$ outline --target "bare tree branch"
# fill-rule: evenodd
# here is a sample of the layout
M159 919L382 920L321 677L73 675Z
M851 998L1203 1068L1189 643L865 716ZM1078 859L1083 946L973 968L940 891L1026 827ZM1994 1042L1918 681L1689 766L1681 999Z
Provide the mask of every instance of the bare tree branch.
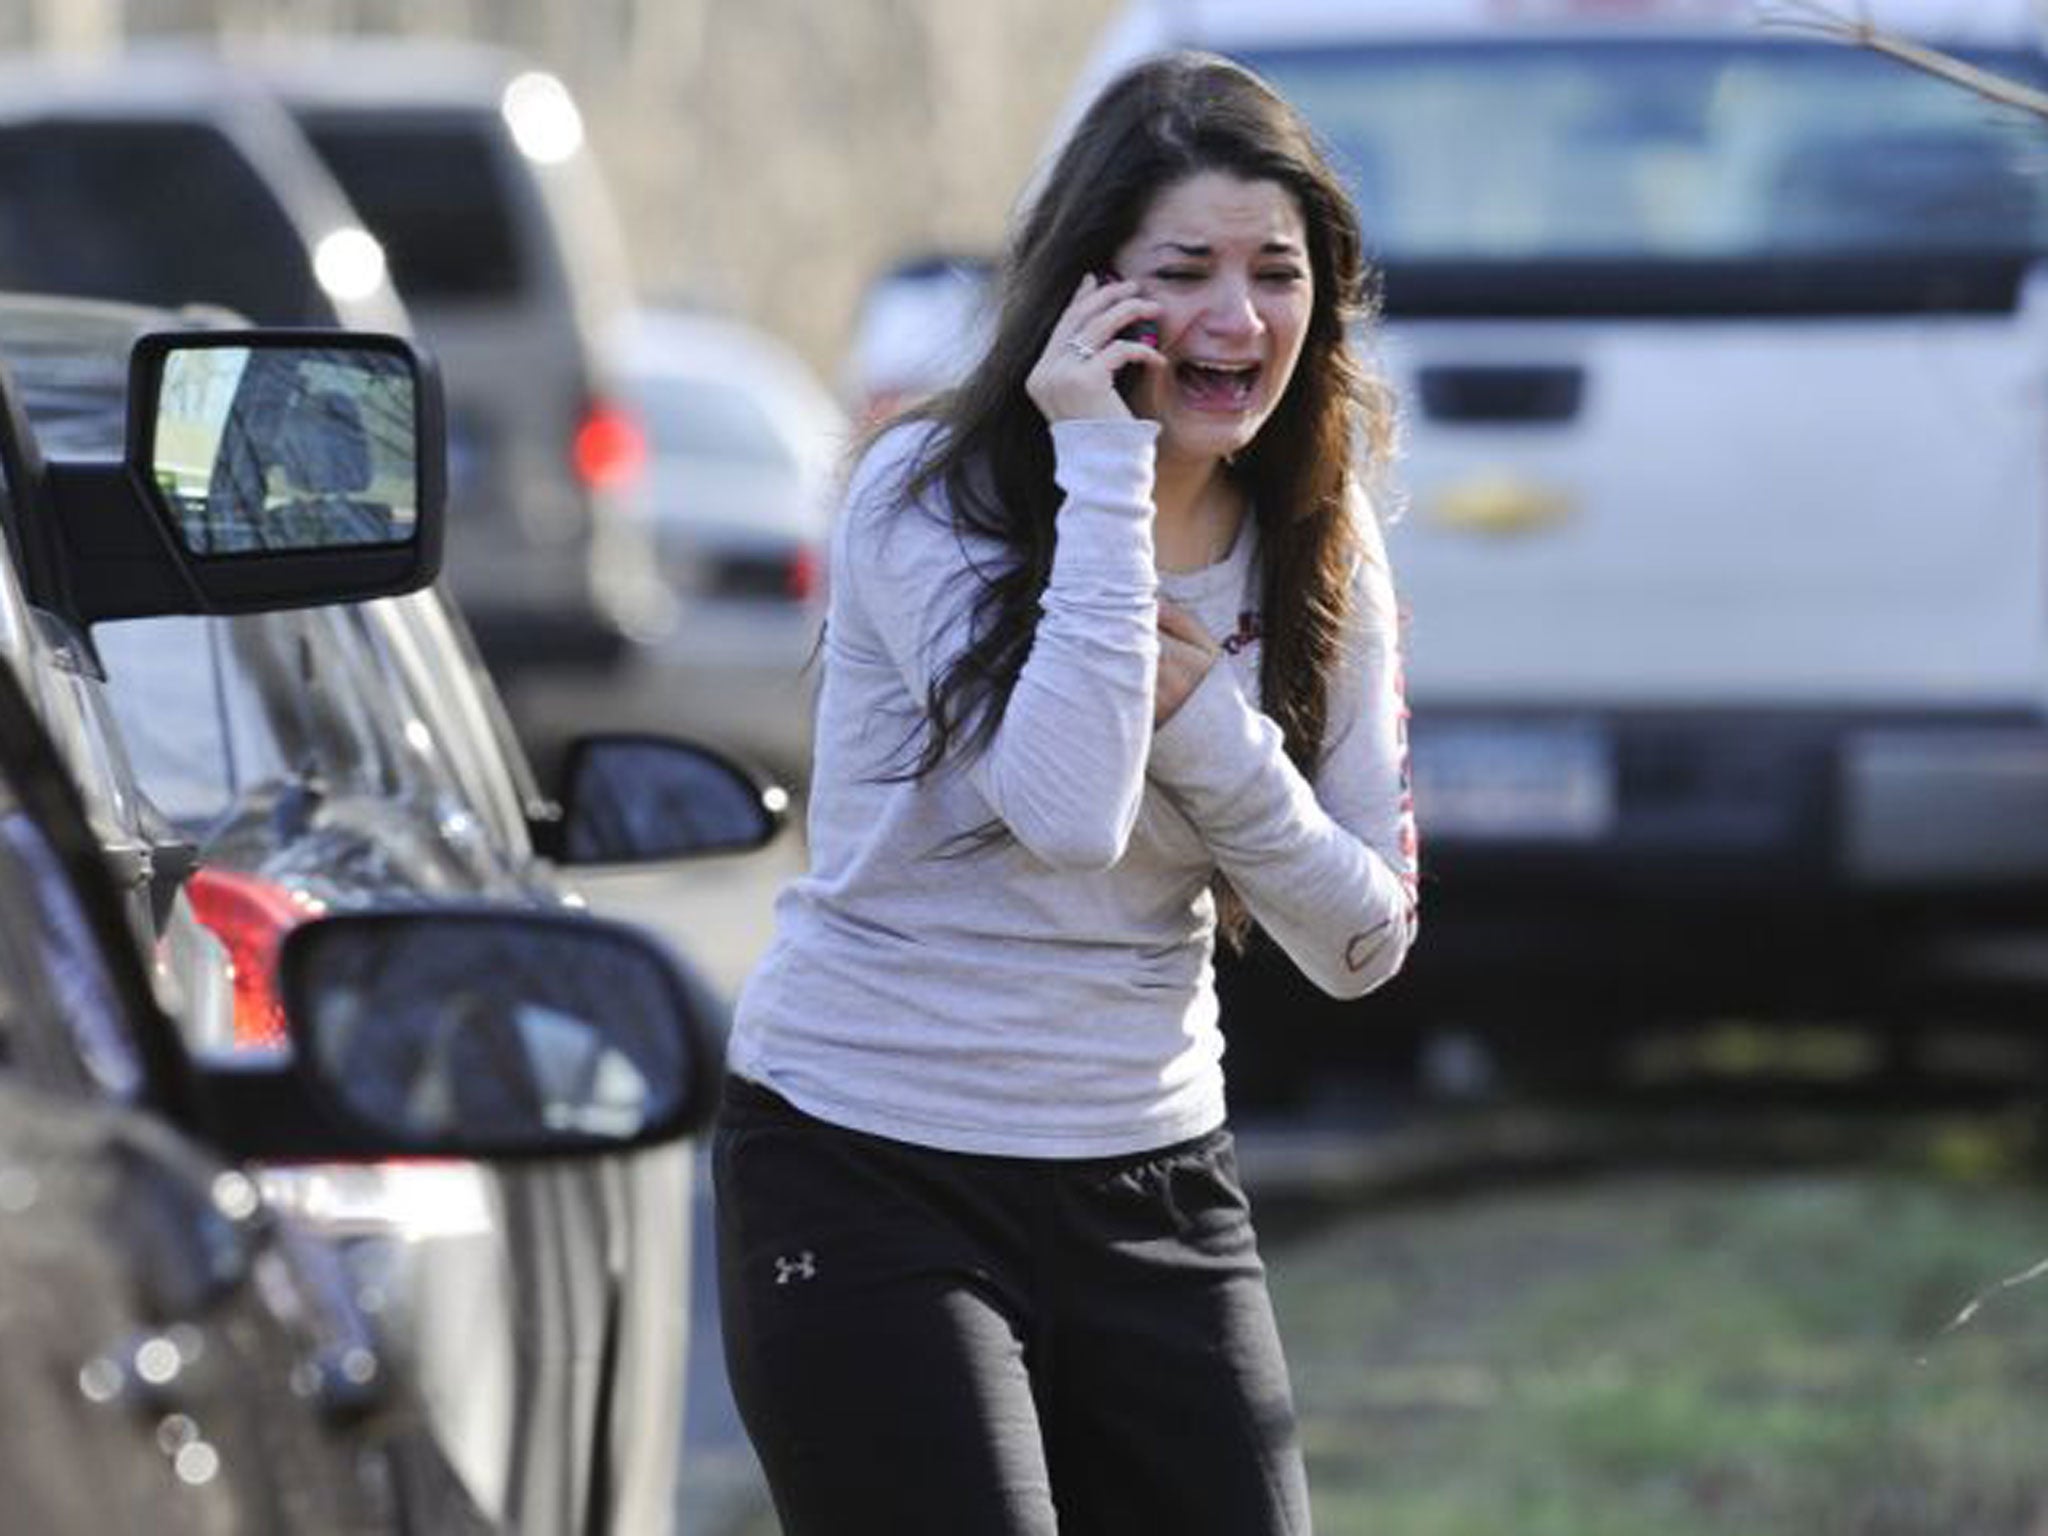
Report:
M1991 101L2048 118L2048 93L1976 66L1946 53L1881 30L1866 17L1853 20L1814 0L1782 0L1761 10L1764 24L1778 29L1805 32L1872 50L1948 81Z

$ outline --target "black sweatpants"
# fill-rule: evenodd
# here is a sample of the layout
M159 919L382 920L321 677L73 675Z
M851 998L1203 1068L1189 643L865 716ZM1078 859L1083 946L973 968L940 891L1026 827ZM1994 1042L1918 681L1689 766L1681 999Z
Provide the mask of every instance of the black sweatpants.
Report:
M788 1536L1051 1536L1275 1536L1309 1532L1308 1502L1286 1372L1230 1136L1224 1130L1151 1154L1092 1160L1019 1159L938 1152L827 1125L756 1084L731 1080L713 1145L722 1319L730 1380Z

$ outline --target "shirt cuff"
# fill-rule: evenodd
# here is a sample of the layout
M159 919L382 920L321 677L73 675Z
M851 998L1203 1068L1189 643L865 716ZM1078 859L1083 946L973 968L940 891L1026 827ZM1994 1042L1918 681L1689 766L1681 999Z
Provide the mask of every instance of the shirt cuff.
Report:
M1153 512L1154 450L1160 427L1154 422L1135 418L1127 420L1109 419L1065 420L1052 424L1056 483L1075 504L1149 518Z

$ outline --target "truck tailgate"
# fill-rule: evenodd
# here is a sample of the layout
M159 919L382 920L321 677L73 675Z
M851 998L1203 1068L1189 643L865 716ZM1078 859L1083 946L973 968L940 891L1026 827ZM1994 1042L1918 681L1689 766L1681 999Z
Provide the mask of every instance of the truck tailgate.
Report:
M2031 282L2016 314L1699 320L1413 321L1387 325L1382 358L1405 397L1406 451L1396 479L1409 503L1391 545L1409 619L1410 676L1418 701L1699 705L2039 705L2048 690L2048 285Z

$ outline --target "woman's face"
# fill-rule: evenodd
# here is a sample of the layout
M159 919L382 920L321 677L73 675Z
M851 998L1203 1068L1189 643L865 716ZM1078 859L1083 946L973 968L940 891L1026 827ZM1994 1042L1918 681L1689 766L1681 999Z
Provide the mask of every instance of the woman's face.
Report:
M1313 285L1303 215L1293 194L1277 182L1243 179L1222 171L1201 171L1167 186L1154 199L1133 236L1116 253L1117 270L1161 306L1158 344L1167 366L1144 370L1129 399L1134 413L1161 424L1160 457L1215 461L1247 447L1283 395L1300 355L1311 312Z

